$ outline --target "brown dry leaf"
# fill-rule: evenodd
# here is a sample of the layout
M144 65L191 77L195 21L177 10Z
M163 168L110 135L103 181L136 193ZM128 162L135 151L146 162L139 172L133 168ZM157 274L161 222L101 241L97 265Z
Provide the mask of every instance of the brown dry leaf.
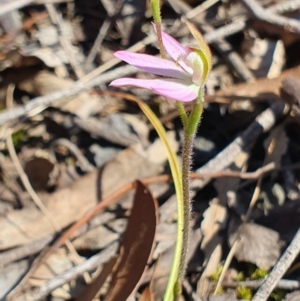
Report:
M157 301L162 300L166 287L170 273L171 269L174 251L173 245L165 252L160 256L155 266L154 271L151 278L150 285L151 288L154 295L154 300Z
M63 248L57 250L57 252L50 255L46 262L40 265L33 275L29 280L29 284L37 287L41 287L47 283L47 281L52 279L68 270L72 268L72 263L70 260L67 250ZM67 284L63 285L63 286L56 289L52 291L52 295L56 297L63 296L69 298L71 297L71 290L70 292L71 287Z
M73 243L74 247L78 250L86 250L93 251L103 249L114 241L118 239L119 238L119 234L114 232L110 230L106 227L102 225L99 226L89 230L88 232L82 235L81 235L73 241Z
M221 229L224 229L226 223L227 217L227 211L226 207L222 206L223 205L218 204L216 200L213 200L210 204L209 208L204 212L203 216L203 220L201 224L201 230L204 237L201 244L201 249L205 254L205 261L210 257L214 250L220 242L220 238L218 234Z
M94 299L110 274L112 270L118 259L117 257L112 257L103 267L101 273L88 285L79 293L75 301L90 301Z
M240 261L249 262L255 264L260 268L265 270L269 270L276 263L280 256L281 247L281 243L279 239L279 235L277 232L265 227L259 225L254 223L242 223L237 220L232 220L229 227L229 245L232 247L236 240L238 240L238 245L235 253L235 257Z
M139 301L155 301L154 296L152 290L150 286L147 286L142 293L139 299Z
M280 91L282 80L289 76L293 76L298 79L300 79L300 67L298 66L296 67L282 72L280 76L276 78L272 79L263 78L253 82L238 84L231 87L217 92L216 95L217 96L216 101L224 102L228 101L228 97L238 97L236 96L244 97L248 97L262 99L266 99L266 97L270 97L274 98L279 99Z
M203 215L203 220L201 224L201 230L204 237L201 244L201 249L204 253L204 262L205 268L197 285L197 295L201 297L206 297L210 289L210 282L208 278L215 272L219 264L222 257L222 249L223 237L218 234L220 230L224 229L227 219L227 211L226 207L219 204L219 200L215 199L210 203L210 205Z
M268 228L270 228L279 233L282 240L288 243L293 239L296 233L300 227L300 221L299 217L300 213L300 200L296 200L292 202L287 202L281 206L277 206L270 210L267 215L263 214L256 221L257 223Z
M235 292L231 292L233 293L226 293L219 296L210 296L208 299L208 301L237 301L238 299L236 297Z
M87 212L97 205L100 199L104 198L121 187L137 179L157 175L164 170L164 164L167 158L164 146L161 141L158 139L145 150L140 144L131 147L121 152L108 162L104 168L91 173L82 177L71 185L52 194L44 195L42 199L50 213L55 219L58 225L63 228L78 220ZM26 208L10 212L5 216L0 218L0 249L5 249L30 242L48 235L55 233L53 228L45 216L36 208ZM175 139L175 132L168 132L168 138L174 151L178 148L178 144Z
M276 167L280 167L281 159L281 158L285 153L287 149L288 139L282 125L279 126L271 130L269 135L267 139L264 142L264 146L267 155L265 160L264 165L267 165L269 163L274 162L276 166Z
M212 252L211 253L205 268L197 284L197 295L202 298L208 295L211 289L211 282L209 278L217 269L222 257L222 244L223 240L222 238L218 236L217 238L218 240L214 239L216 245Z
M70 79L61 78L50 72L42 70L33 74L31 74L26 77L18 83L18 88L31 94L35 96L41 96L50 94L56 91L62 90L69 87L75 82ZM53 106L74 114L84 119L88 117L94 113L101 110L104 106L104 100L100 102L97 96L87 92L83 92L73 97L67 101L58 101L53 103Z
M139 281L144 271L151 252L155 235L157 222L157 205L149 190L139 181L137 181L137 187L131 214L129 218L127 228L119 249L120 258L113 272L109 292L105 299L107 301L122 301L127 299L134 289Z
M266 38L260 39L257 33L250 29L247 33L246 39L243 40L242 46L242 50L246 65L254 74L258 78L266 77L269 78L274 78L279 76L281 72L285 62L285 54L284 45L281 40L271 40Z
M294 291L293 293L287 294L284 300L282 301L299 301L300 299L300 291Z
M50 178L50 174L54 168L54 164L47 159L46 158L38 157L34 157L26 162L25 165L24 170L32 186L35 191L40 191L46 189Z
M11 289L17 285L19 281L23 276L29 268L30 264L29 260L25 259L25 260L18 261L5 266L0 267L0 300L4 300L6 295L11 291Z

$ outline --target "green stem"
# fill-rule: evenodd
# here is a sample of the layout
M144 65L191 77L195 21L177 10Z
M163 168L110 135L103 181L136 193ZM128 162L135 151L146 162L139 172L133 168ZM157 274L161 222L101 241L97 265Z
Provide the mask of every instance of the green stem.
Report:
M186 127L188 122L188 118L184 107L183 103L182 103L178 101L176 102L177 108L178 109L182 122L184 127Z
M195 135L200 123L202 114L203 112L203 93L202 88L199 92L197 99L193 102L193 107L190 114L187 126L186 125L185 130L188 136L193 136Z
M179 282L182 282L186 266L186 258L188 246L189 236L189 231L190 211L191 213L190 206L190 183L189 176L190 172L191 160L192 149L194 137L189 135L185 132L182 153L182 176L183 202L184 200L183 207L183 219L184 223L183 228L183 240L181 253L179 267L178 278Z
M158 40L158 45L160 52L161 57L165 59L166 57L165 49L163 45L161 30L161 24L155 22L157 38Z
M201 90L197 98L193 103L193 107L191 112L184 126L184 139L182 153L182 180L183 202L183 210L181 214L183 214L183 223L182 242L178 273L178 284L181 284L183 279L186 267L186 258L189 241L189 232L190 228L189 225L191 210L190 185L190 178L191 158L193 151L193 144L195 135L200 122L203 110L203 94Z
M160 54L162 58L166 58L165 48L164 48L162 39L161 28L161 19L160 4L160 0L150 0L151 9L155 25L158 42L158 46L160 51Z

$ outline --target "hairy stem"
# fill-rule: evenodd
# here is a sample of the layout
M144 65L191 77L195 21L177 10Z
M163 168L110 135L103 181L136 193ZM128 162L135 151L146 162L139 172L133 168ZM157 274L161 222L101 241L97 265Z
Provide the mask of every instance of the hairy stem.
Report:
M166 58L165 48L164 47L162 39L161 28L161 24L155 22L157 38L158 40L158 45L160 52L160 54L162 58Z
M184 228L183 237L182 251L181 253L179 269L179 273L178 277L179 281L183 281L184 274L186 267L186 258L189 240L189 225L191 209L190 186L190 170L191 166L193 149L193 144L195 135L200 122L203 110L202 91L200 91L198 98L194 101L193 108L189 117L188 116L187 124L184 125L184 139L182 153L182 179L183 201L184 199L183 210L184 217L183 219L184 223L183 230Z
M193 144L194 136L187 135L187 133L185 133L182 152L182 175L183 195L184 205L183 203L184 224L183 241L180 261L178 278L180 282L182 282L186 266L186 258L188 246L189 236L189 229L190 211L191 213L190 206L190 184L189 177L191 161L192 148Z
M176 104L184 127L186 127L188 122L188 120L187 113L186 113L184 105L181 102L177 101Z
M162 39L161 28L161 19L160 4L160 0L152 0L150 1L151 9L152 13L156 29L156 32L158 41L158 45L160 52L160 54L162 58L166 58L165 48L164 48Z

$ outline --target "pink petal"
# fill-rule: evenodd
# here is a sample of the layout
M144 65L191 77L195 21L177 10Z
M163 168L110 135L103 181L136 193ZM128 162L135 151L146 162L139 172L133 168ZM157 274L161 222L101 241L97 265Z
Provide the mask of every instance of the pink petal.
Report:
M183 46L171 36L166 33L162 31L161 31L163 43L164 46L166 51L170 57L184 69L187 73L192 74L193 72L192 68L189 67L184 61L184 60L192 51L189 47L185 47ZM153 22L154 29L156 32L156 27L154 23Z
M130 64L143 71L154 74L164 76L186 80L191 77L181 68L171 61L157 57L144 54L133 53L126 51L117 51L114 55L118 58Z
M110 85L116 87L131 86L135 87L144 88L152 91L157 94L182 102L189 102L194 100L198 96L199 88L197 85L188 83L188 82L178 80L166 79L154 79L150 80L144 79L122 78L113 81Z
M166 33L163 31L161 31L163 43L164 46L166 51L171 58L175 61L177 61L180 57L184 57L188 55L190 52L190 50L186 47L183 46L171 36ZM155 31L156 31L156 27L154 23L152 23Z

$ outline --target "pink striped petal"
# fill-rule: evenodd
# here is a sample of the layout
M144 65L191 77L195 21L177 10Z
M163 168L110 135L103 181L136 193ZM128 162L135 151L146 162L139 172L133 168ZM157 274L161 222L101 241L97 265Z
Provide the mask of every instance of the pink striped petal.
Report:
M122 79L117 79L113 81L110 85L111 86L117 87L130 86L147 89L152 91L157 94L182 102L189 102L194 100L198 95L199 90L199 86L182 81L178 80L166 79L155 79L149 80L145 79L121 78Z
M186 80L191 77L172 61L153 56L142 54L134 53L126 51L117 51L114 55L118 58L130 64L143 71L154 74L169 77Z
M181 66L183 70L184 70L191 75L193 74L193 69L189 66L188 66L185 61L186 57L193 51L189 47L185 47L183 46L171 36L166 33L162 31L161 31L163 43L165 49L168 54L175 62ZM156 28L154 23L153 22L154 29L156 32Z
M162 36L163 44L168 54L174 61L178 61L181 57L186 57L190 52L189 48L183 46L177 41L172 37L166 33L162 31Z

